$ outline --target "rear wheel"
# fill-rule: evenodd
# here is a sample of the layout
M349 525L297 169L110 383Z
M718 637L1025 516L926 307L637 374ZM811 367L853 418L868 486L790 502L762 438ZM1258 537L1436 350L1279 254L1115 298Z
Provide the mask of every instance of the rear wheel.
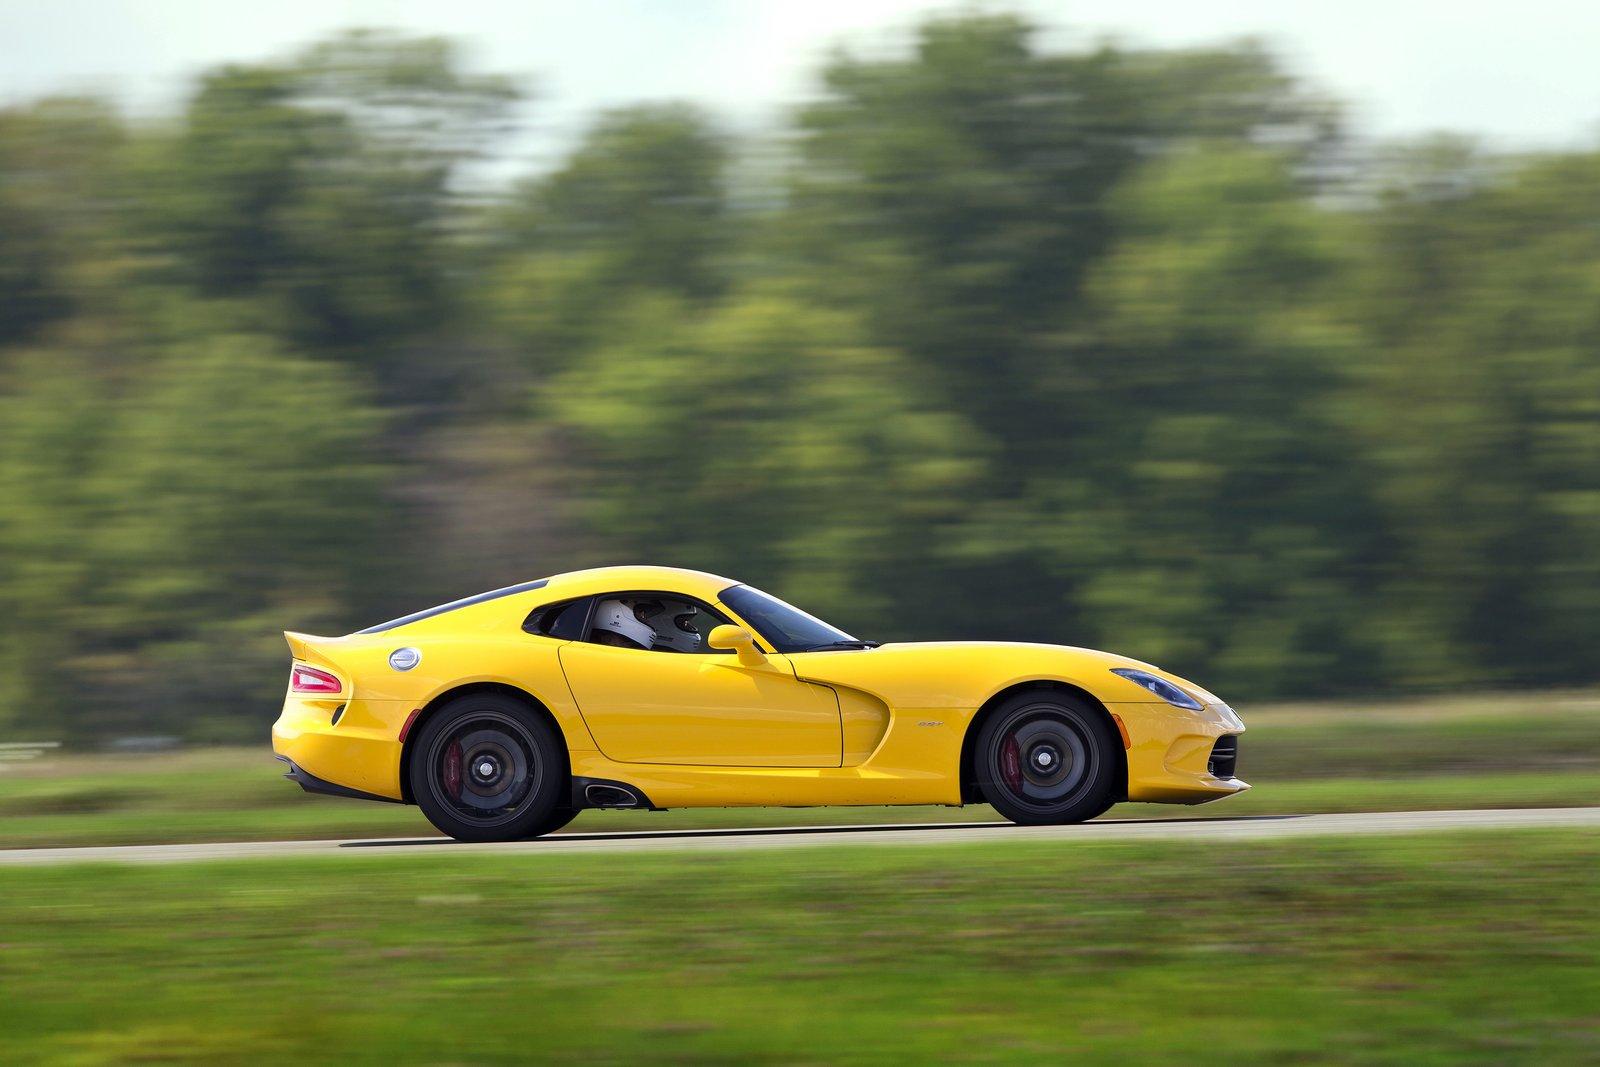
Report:
M569 807L555 807L544 821L524 833L524 839L531 839L547 835L563 828L576 818L579 812Z
M569 785L564 747L554 728L522 702L501 694L483 693L459 697L429 719L418 736L409 769L412 795L430 822L443 833L462 841L509 841L537 835L555 828L551 820Z
M997 708L982 727L975 752L977 783L985 798L1006 818L1019 824L1038 825L1081 822L1104 813L1115 801L1119 765L1116 755L1117 738L1098 710L1067 694L1045 691L1019 693Z

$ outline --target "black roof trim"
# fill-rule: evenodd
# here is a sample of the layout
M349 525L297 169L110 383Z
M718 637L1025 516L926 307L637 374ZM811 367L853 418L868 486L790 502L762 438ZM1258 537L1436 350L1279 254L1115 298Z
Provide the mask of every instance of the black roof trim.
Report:
M469 606L488 601L545 587L549 582L548 577L482 593L410 614L357 631L356 634L371 634L383 632L418 621Z

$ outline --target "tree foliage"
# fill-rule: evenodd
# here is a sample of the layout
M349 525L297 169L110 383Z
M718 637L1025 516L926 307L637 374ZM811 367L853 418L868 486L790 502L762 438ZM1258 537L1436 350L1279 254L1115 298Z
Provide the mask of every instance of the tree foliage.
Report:
M509 128L518 96L509 80L470 72L451 43L372 32L339 35L282 61L208 71L172 122L131 123L102 100L46 100L0 112L0 730L89 742L126 734L259 737L283 682L282 628L346 632L383 615L568 567L633 560L700 566L769 587L868 637L1043 639L1111 647L1201 678L1235 698L1595 679L1600 610L1600 151L1494 157L1457 138L1372 150L1273 56L1248 43L1198 50L1050 49L1018 18L980 15L927 21L896 56L834 55L778 142L741 140L692 107L652 103L605 112L553 167L488 192L469 172Z

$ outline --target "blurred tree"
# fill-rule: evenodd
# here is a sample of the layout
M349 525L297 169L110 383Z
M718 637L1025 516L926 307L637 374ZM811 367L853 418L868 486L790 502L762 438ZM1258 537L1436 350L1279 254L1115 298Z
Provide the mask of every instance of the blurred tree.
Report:
M0 376L0 544L0 728L39 730L33 739L52 740L77 729L76 678L71 661L80 648L72 634L91 612L87 607L97 574L88 542L104 513L88 484L103 448L111 392L99 382L89 361L71 352L16 351Z
M685 105L659 105L622 109L602 115L570 158L554 174L525 188L517 210L506 215L503 239L508 243L555 251L597 250L609 261L611 276L628 284L693 297L712 296L722 285L715 256L726 236L723 178L726 151L705 115Z
M263 299L263 325L278 325L292 341L321 350L391 359L397 338L436 326L449 316L446 239L455 201L457 172L498 129L516 95L506 81L461 73L452 45L439 41L356 31L312 48L290 64L224 68L205 77L172 143L155 140L148 144L146 231L160 248L172 251L173 275L208 295Z
M361 392L335 368L284 355L265 337L197 329L226 319L202 306L173 308L181 334L121 344L130 375L95 373L105 354L88 357L71 350L36 353L18 364L18 389L0 400L0 491L14 504L0 525L0 557L7 569L0 629L15 722L47 736L87 737L103 730L118 733L192 732L217 719L226 734L260 722L256 697L282 681L281 629L336 620L352 594L347 577L383 518L377 494L383 472L368 453L377 422Z
M723 254L730 238L724 183L725 149L704 115L684 105L665 105L618 110L601 116L572 155L556 172L522 186L508 205L487 218L488 244L498 257L488 302L497 321L526 347L539 371L557 370L603 337L618 304L643 291L698 301L715 297L727 283Z
M959 418L936 409L901 356L864 343L858 326L846 316L807 307L781 292L753 291L705 315L664 297L645 301L629 310L626 329L583 364L552 382L543 397L560 433L571 434L570 491L594 550L617 559L646 559L736 573L753 582L763 582L872 634L905 633L915 625L883 598L879 572L929 558L941 533L959 518L983 471L979 444Z
M1367 425L1385 468L1384 494L1401 539L1385 566L1390 578L1386 634L1426 652L1418 680L1441 686L1474 681L1570 681L1593 678L1593 650L1600 641L1600 201L1600 154L1557 156L1508 167L1451 144L1432 144L1400 160L1373 221L1366 313L1375 343L1366 366Z
M55 99L0 111L0 728L86 740L111 732L257 736L282 685L281 628L347 630L375 617L568 567L637 558L704 567L765 585L874 638L1013 638L1101 644L1202 677L1242 699L1351 689L1596 680L1600 584L1600 152L1496 157L1456 139L1369 153L1346 139L1338 110L1250 42L1203 50L1048 49L1022 20L979 14L925 21L899 56L836 54L821 71L821 93L757 153L689 106L648 104L602 114L567 158L505 191L472 184L476 162L513 117L517 95L505 79L469 73L450 42L372 32L339 35L285 60L209 71L172 123L124 122L106 102Z
M101 301L118 255L115 186L124 139L121 125L107 106L91 99L50 99L25 107L0 110L0 347L25 340L49 323L66 317L89 301Z
M863 310L877 337L907 348L983 428L995 434L1018 473L1049 461L1059 414L1053 399L1031 385L1057 358L1054 339L1072 325L1083 279L1117 236L1107 200L1132 168L1186 140L1246 140L1276 130L1278 140L1305 151L1326 139L1331 122L1326 105L1302 96L1266 54L1251 46L1216 51L1137 53L1106 46L1080 54L1046 54L1036 48L1033 28L1015 17L965 17L924 23L909 60L834 59L823 74L827 97L801 113L803 165L795 175L796 230L808 271L828 296ZM1019 424L1030 425L1026 440L1014 433Z
M1132 52L1108 46L1066 55L1039 51L1031 27L1013 17L964 17L925 23L908 60L837 58L825 71L826 98L801 114L803 164L795 172L789 250L816 299L858 310L875 342L900 346L943 396L943 405L973 421L998 453L983 498L971 502L969 531L949 574L989 604L968 616L969 631L1069 640L1119 632L1114 616L1085 587L1135 579L1102 549L1129 534L1105 502L1128 492L1118 475L1140 460L1146 398L1129 386L1121 323L1105 322L1086 288L1139 219L1122 205L1146 165L1205 146L1274 144L1285 173L1305 169L1339 134L1334 108L1304 93L1255 45L1181 52ZM1265 332L1284 318L1273 303L1272 261L1243 255L1223 284L1238 286L1232 311L1237 332ZM1156 370L1192 382L1203 374L1179 336L1148 360ZM1150 194L1179 198L1171 210L1198 226L1213 189L1191 195L1181 174ZM1254 250L1287 257L1290 271L1322 264L1264 230ZM1259 379L1252 348L1216 373L1214 392L1231 396L1228 374L1240 368ZM1199 398L1184 409L1209 414L1216 425L1251 416L1234 405L1213 411ZM1147 243L1151 257L1180 254L1175 241ZM1201 278L1193 300L1169 314L1189 312L1206 299ZM1175 610L1183 595L1175 585L1157 612ZM1291 200L1306 193L1292 184L1280 193ZM1256 282L1269 288L1252 300Z
M1103 371L1092 387L1103 414L1085 423L1099 455L1083 457L1098 489L1091 507L1104 526L1082 596L1101 640L1186 668L1201 664L1217 684L1277 693L1369 685L1385 670L1381 651L1363 626L1376 578L1369 570L1383 527L1372 493L1373 470L1344 421L1341 403L1349 392L1347 365L1361 338L1332 314L1338 285L1354 259L1348 224L1310 205L1283 155L1254 149L1206 147L1152 162L1126 182L1113 200L1120 238L1088 283L1095 306L1095 356Z

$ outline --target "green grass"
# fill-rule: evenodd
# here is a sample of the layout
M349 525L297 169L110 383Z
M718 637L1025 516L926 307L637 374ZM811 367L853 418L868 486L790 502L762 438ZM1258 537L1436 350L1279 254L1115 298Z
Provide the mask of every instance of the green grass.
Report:
M0 868L0 1062L252 1061L379 1062L926 1062L938 1060L1044 1062L1594 1062L1600 1043L1600 836L1574 831L1198 844L1019 843L683 854L376 857L144 867Z
M1256 787L1244 796L1198 808L1122 805L1110 817L1164 817L1445 807L1504 807L1600 804L1600 693L1540 693L1241 709L1249 729L1242 742L1241 774ZM53 755L24 764L0 764L0 847L144 842L413 835L433 832L416 809L304 795L280 777L281 768L265 748L207 749L160 755ZM590 812L573 823L570 831L871 822L986 820L997 817L986 805L966 808L722 809L642 813Z

